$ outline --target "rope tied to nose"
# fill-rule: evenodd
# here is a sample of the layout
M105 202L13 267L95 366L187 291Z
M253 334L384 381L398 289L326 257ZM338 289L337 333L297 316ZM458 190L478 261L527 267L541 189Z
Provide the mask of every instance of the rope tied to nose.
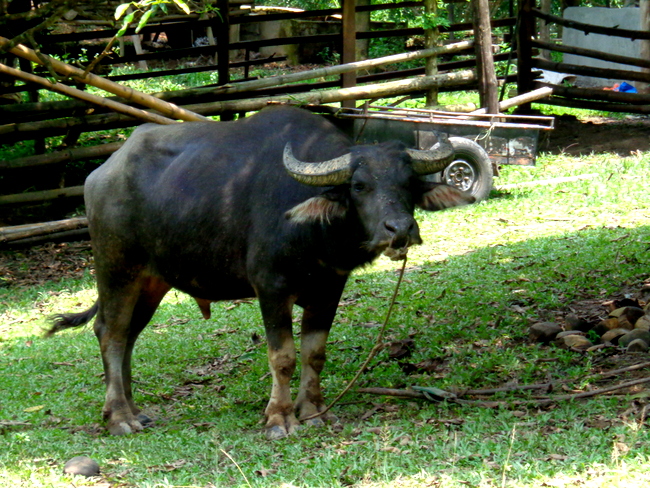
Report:
M399 273L397 282L384 320L376 338L374 346L370 351L366 359L354 376L346 386L329 405L322 410L322 411L301 419L303 421L312 419L323 415L336 405L340 400L354 385L360 376L366 369L370 362L383 347L382 341L396 300L406 267L407 259L406 254L403 259L402 266Z

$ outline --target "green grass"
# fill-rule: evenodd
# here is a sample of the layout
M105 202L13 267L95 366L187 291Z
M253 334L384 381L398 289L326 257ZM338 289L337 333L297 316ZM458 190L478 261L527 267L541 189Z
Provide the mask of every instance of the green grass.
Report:
M171 487L248 486L322 487L327 486L390 487L519 487L564 486L640 487L650 483L650 439L642 421L623 411L645 403L644 397L597 397L584 402L559 404L553 408L479 408L349 393L335 409L343 427L302 431L286 440L267 442L260 421L270 388L265 345L255 345L251 335L263 333L257 304L213 304L213 320L202 321L193 301L181 293L170 293L135 348L136 401L158 420L156 426L138 435L116 438L106 434L100 421L104 390L98 347L90 329L66 332L47 340L42 337L48 314L85 309L95 300L93 279L89 272L84 278L28 288L0 288L0 421L26 422L30 425L0 427L0 485L19 487L105 486ZM562 379L573 389L599 386L586 377L603 353L581 354L527 343L529 323L551 319L582 299L609 299L627 288L636 290L649 275L650 205L648 166L650 153L633 158L597 154L582 159L542 154L535 168L504 168L499 185L594 173L589 180L495 191L484 203L439 213L418 215L425 244L410 251L408 267L386 341L414 338L415 350L408 363L436 360L440 368L429 373L407 374L382 351L358 386L476 388ZM395 263L382 257L373 266L357 271L347 286L331 337L323 384L328 398L333 398L351 378L373 344L377 329L366 325L382 321L397 276ZM63 463L75 455L90 455L102 465L103 481L79 481L62 474ZM494 399L511 400L530 398L524 394L501 394Z

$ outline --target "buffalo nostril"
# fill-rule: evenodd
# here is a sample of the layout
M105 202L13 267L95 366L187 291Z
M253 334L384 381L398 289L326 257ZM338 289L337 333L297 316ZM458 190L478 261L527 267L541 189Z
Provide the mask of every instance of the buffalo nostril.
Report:
M395 222L390 221L386 221L384 224L386 229L392 234L394 234L398 231L397 226L395 223Z

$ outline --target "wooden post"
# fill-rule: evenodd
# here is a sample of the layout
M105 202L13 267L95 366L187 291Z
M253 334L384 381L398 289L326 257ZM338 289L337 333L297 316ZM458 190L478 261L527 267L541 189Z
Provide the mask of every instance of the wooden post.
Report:
M365 32L370 31L370 11L356 12L356 32ZM368 58L369 39L356 40L356 60L363 60ZM356 0L357 6L367 6L371 4L371 0Z
M539 20L540 25L539 26L540 40L544 42L550 42L550 23L542 19ZM549 14L551 13L551 0L541 0L540 9L542 12ZM551 60L549 50L540 50L540 56L542 59Z
M230 31L229 8L229 4L228 0L217 0L217 5L219 13L218 17L220 21L217 31L217 41L218 85L224 85L228 84L230 80L229 73L229 57ZM220 117L221 121L233 120L234 114L225 111Z
M341 60L343 64L351 63L356 60L356 27L355 0L342 0L343 13L342 24L342 53ZM356 72L348 72L341 75L341 88L348 88L356 86ZM355 100L346 100L341 103L342 107L355 108Z
M432 48L438 45L439 31L437 27L435 28L425 29L425 48ZM426 76L434 76L438 74L437 56L433 56L426 58L425 71ZM438 105L438 87L433 87L427 91L425 104L427 108L432 108ZM438 8L437 4L438 0L424 0L424 9L426 17L436 17Z
M479 81L479 85L480 103L482 107L487 107L488 113L499 114L498 95L498 87L495 70L492 49L492 34L490 20L490 13L488 0L472 0L474 19L475 43L477 63L477 74Z
M526 93L532 91L534 87L534 83L532 77L532 49L531 40L534 35L534 18L532 14L532 10L535 5L535 0L519 0L519 16L520 20L517 38L517 88L519 93ZM524 104L519 107L518 111L523 113L530 112L530 104Z
M650 0L640 0L639 7L640 23L639 30L648 32L650 29ZM650 40L640 40L640 58L643 60L650 61ZM634 84L639 93L650 93L650 84L638 82ZM642 70L647 73L650 72L646 67Z

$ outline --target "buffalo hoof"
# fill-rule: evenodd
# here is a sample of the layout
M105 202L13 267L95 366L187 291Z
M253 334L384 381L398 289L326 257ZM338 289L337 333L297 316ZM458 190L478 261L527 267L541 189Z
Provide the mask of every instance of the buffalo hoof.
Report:
M282 439L290 435L285 427L276 425L266 429L266 438L271 441Z
M317 417L307 419L303 421L303 425L310 427L323 427L326 423L333 424L338 424L339 420L337 416L328 412L324 414Z
M285 419L284 425L271 425L266 427L266 438L269 440L278 440L286 437L295 433L300 427L295 417Z
M118 436L132 434L143 430L143 425L137 420L134 419L130 421L123 420L121 421L110 421L107 427L110 434Z
M153 426L154 422L150 417L144 414L141 413L137 415L137 421L141 424L143 428L147 428Z

